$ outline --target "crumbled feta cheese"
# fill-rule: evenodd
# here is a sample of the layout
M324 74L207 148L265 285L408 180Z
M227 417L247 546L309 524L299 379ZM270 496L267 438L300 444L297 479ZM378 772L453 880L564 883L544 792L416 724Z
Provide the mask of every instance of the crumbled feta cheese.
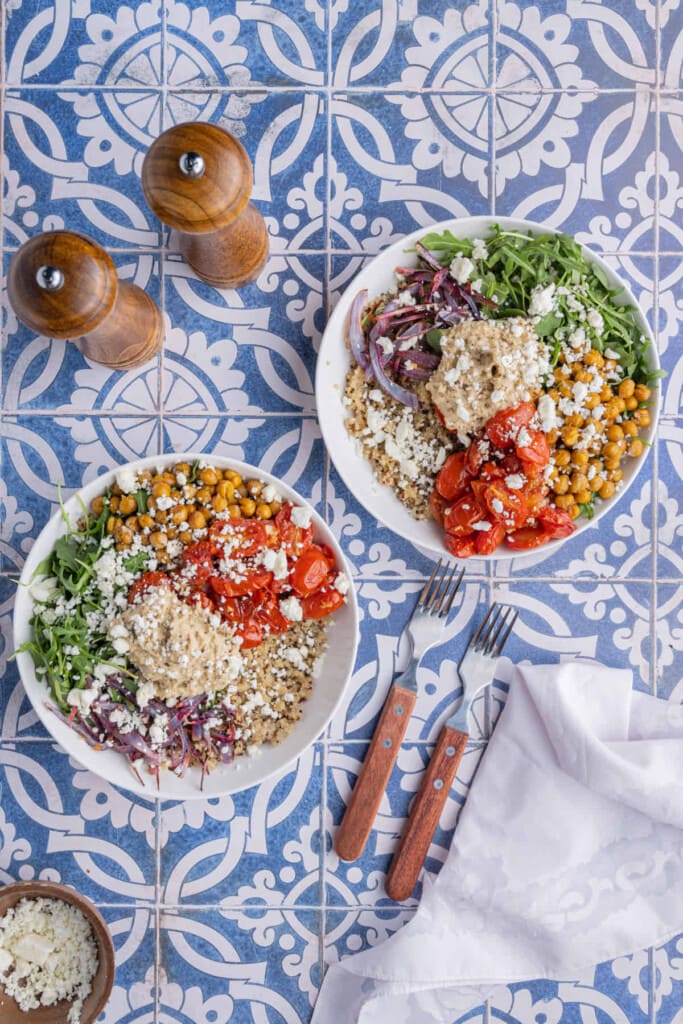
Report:
M292 622L303 621L303 610L300 602L295 596L291 596L279 601L279 608L283 615Z
M334 581L333 586L340 594L346 594L350 588L350 581L347 575L343 572L339 572Z
M555 284L552 282L544 288L540 285L536 285L532 290L528 312L530 316L542 316L553 311L554 305Z
M453 259L450 265L450 272L456 280L458 284L463 284L467 282L471 275L474 269L474 264L471 259L464 257L460 254Z
M98 696L98 690L92 686L87 688L74 688L70 690L67 696L67 702L69 706L77 708L80 714L87 715L91 706Z
M116 473L116 482L123 493L128 494L138 490L137 473L131 466L125 466Z
M136 702L139 708L145 708L156 695L154 684L143 679L138 686L136 693Z
M54 577L41 576L32 583L30 589L30 594L35 602L45 604L50 602L56 591L58 586L58 580Z
M473 241L472 257L476 260L486 260L489 254L484 240L476 238Z
M537 410L541 423L541 429L546 433L553 429L557 426L557 416L555 406L551 397L544 393L539 399L537 405Z
M304 506L293 506L291 514L291 521L297 526L303 528L310 526L312 518L312 510Z
M604 329L604 321L602 315L596 309L589 309L586 318L589 325L595 332L597 336L601 335Z
M523 488L526 482L525 477L521 474L510 474L505 477L505 484L512 490L517 490Z
M485 520L482 520L473 524L473 530L478 531L488 532L491 528L491 523Z

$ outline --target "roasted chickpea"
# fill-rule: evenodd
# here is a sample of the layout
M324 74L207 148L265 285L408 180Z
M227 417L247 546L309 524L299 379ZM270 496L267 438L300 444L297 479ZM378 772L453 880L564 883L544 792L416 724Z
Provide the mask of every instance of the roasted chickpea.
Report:
M585 397L584 402L585 407L591 410L597 407L600 403L600 394L592 392Z
M560 448L554 454L554 461L555 465L562 467L569 465L571 458L571 453L566 449Z
M591 501L592 497L592 492L588 487L582 490L575 493L575 499L578 504L587 504Z
M127 528L136 533L139 525L137 516L130 516L125 520L125 524Z
M91 505L91 509L93 513L98 516L103 512L104 508L104 499L101 495L92 500Z
M579 438L579 432L576 426L568 426L563 429L561 434L564 445L570 448L576 444Z
M241 518L241 510L239 504L233 503L229 505L227 510L231 518Z
M591 348L584 356L584 364L595 366L601 368L604 363L604 359L601 353L596 349Z
M168 541L176 539L178 531L176 527L172 525L165 527L165 531Z
M641 439L637 438L633 438L630 443L628 450L628 454L633 457L638 457L643 454L644 449L644 445Z
M174 525L178 525L187 521L189 510L187 506L183 504L179 504L170 510L170 520Z
M571 427L579 427L583 426L584 422L584 417L580 413L576 412L569 415L566 420L567 425Z
M603 447L602 452L606 460L618 460L623 452L625 446L623 440L614 442L612 441L607 442Z
M151 484L152 478L152 473L148 470L142 470L137 475L137 479L140 487L145 488Z
M576 472L572 474L570 481L571 492L575 495L580 491L587 489L588 485L587 477L584 473Z
M181 541L184 545L189 545L192 541L192 532L186 529L179 532L177 539Z
M272 501L274 502L270 502L270 505L272 516L275 517L282 507L282 503L277 501Z
M578 518L581 513L581 511L578 504L574 504L567 510L572 519Z
M619 468L620 469L611 470L608 475L608 480L617 483L623 479L623 471Z
M247 518L253 517L256 509L256 504L254 500L250 498L245 498L240 501L240 508L243 516Z
M210 503L213 495L213 491L207 486L199 489L196 493L195 498L196 502L201 504L206 505Z
M650 399L651 395L651 389L643 384L639 384L635 387L634 392L635 398L640 402L646 401Z
M212 496L211 503L213 510L217 513L224 512L228 506L228 502L226 498L217 493Z
M162 473L160 477L161 480L167 483L171 486L175 486L177 482L175 476L174 472L167 470Z
M191 468L190 464L186 463L177 463L173 468L174 473L177 474L179 473L188 476L191 474Z
M638 408L638 401L635 396L631 396L625 400L625 407L626 411L632 412Z
M592 492L599 492L605 482L605 477L597 473L589 482L589 486Z
M551 447L556 444L559 438L560 434L558 429L554 428L548 431L547 438L548 442Z
M165 481L160 481L153 484L151 494L156 498L165 498L170 497L171 491L171 487L169 483Z
M214 487L218 482L218 477L215 470L208 466L207 468L201 469L199 473L199 478L203 484Z
M257 480L253 479L247 481L245 485L248 496L254 498L258 496L261 492L263 488L263 484Z
M617 405L620 401L623 405L623 400L616 399L612 398L604 404L605 418L609 421L613 420L624 410Z
M167 551L163 549L158 549L155 555L158 565L168 565L171 561L171 557Z
M577 368L574 372L574 379L579 382L587 384L591 382L593 378L592 374L588 371L580 367L580 364L577 364Z
M125 495L120 498L119 507L119 512L123 515L130 515L136 511L137 505L135 498L130 495Z
M575 499L573 495L569 494L560 495L555 498L555 503L558 507L569 511L575 504Z
M241 486L242 482L242 478L239 473L233 470L225 470L224 473L224 478L232 482L235 487Z
M651 422L651 418L649 410L645 408L637 408L633 414L633 420L638 426L643 427L649 426Z
M617 442L623 440L624 436L624 431L621 425L615 423L609 426L606 431L606 435L609 442Z
M559 401L561 396L557 388L553 388L548 391L548 396L556 405Z
M604 385L599 393L600 395L601 402L606 403L613 397L613 391L609 385Z
M623 399L628 399L634 394L635 388L634 380L626 379L619 384L618 391L618 395Z
M155 525L153 517L147 513L143 513L138 517L138 521L140 528L145 529L151 529Z
M620 464L620 457L615 459L611 459L605 458L604 463L604 468L608 473L614 470L619 468Z
M132 544L133 538L133 532L125 526L122 526L116 530L114 535L117 543L122 545L124 547L128 547Z
M113 534L116 528L119 521L116 516L109 516L107 523L106 529L108 534Z
M110 512L117 512L119 508L120 502L120 497L116 496L111 497L109 501L109 508Z
M600 497L605 500L610 498L614 495L616 488L615 483L609 480L607 480L600 489L599 494Z
M120 496L122 493L120 486L116 483L114 483L111 488L111 490L112 494L116 496Z
M567 383L565 378L559 385L558 389L562 397L571 398L573 394L571 386Z
M168 539L166 532L160 531L153 531L149 536L150 543L156 548L161 548L166 546Z
M576 450L572 453L571 460L572 465L580 469L584 469L588 465L589 457L587 450Z
M234 486L231 481L223 479L218 483L216 488L217 494L226 499L229 503L232 501L234 494Z
M183 486L182 491L183 498L188 502L194 500L198 489L196 485L189 483Z
M152 513L156 511L157 507L157 503L156 498L151 494L147 499L147 508L148 512Z
M561 475L554 481L553 488L554 493L558 495L563 495L567 493L569 489L570 483L569 477L566 474Z
M273 514L272 510L270 505L264 502L261 502L256 505L255 513L258 519L267 520L271 518Z
M207 524L207 518L203 511L197 510L191 512L188 518L188 524L192 530L204 529Z
M624 420L621 425L622 430L627 437L637 437L637 427L635 423L631 420Z

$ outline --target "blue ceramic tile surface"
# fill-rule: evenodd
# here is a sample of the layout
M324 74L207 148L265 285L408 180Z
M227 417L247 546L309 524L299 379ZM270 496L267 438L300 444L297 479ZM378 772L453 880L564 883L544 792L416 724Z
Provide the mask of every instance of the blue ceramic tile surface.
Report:
M491 691L473 708L471 740L426 863L438 872L516 663L595 657L632 670L636 688L683 701L683 352L681 345L683 258L683 10L678 0L454 0L438 5L422 0L329 0L238 2L8 0L2 6L3 269L24 240L44 229L66 227L94 236L111 252L120 277L147 289L165 314L164 353L141 368L118 373L87 361L74 345L37 337L3 304L0 400L0 883L37 877L68 881L100 904L114 936L118 974L104 1024L308 1023L326 964L383 941L411 918L418 899L397 906L384 893L384 876L441 723L459 698L456 667L474 620L494 597L514 605L520 615ZM471 561L444 644L422 662L418 703L368 847L358 863L340 863L332 843L393 674L407 657L397 639L434 560L377 524L342 482L325 451L315 413L314 378L321 333L338 298L369 257L406 233L445 217L478 214L527 216L573 232L624 275L654 330L666 377L658 438L637 480L608 518L554 555L494 565ZM36 537L65 494L117 464L145 455L193 448L250 461L295 485L325 515L351 561L361 612L361 642L350 687L328 730L291 770L235 797L160 806L130 796L85 771L52 743L25 696L11 655L14 582ZM253 199L267 220L272 255L256 282L238 291L213 289L196 278L180 257L178 238L156 219L144 200L139 177L145 151L163 128L197 118L221 124L241 139L255 168ZM478 1024L665 1024L682 1019L683 939L596 966L579 978L501 986L464 1020Z

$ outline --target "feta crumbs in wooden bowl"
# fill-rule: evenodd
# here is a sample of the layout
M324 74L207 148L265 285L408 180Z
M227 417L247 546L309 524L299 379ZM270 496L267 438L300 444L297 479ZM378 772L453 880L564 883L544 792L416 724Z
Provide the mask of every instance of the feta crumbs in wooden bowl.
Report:
M113 942L104 920L89 900L65 886L46 882L23 882L0 889L0 1019L7 1024L92 1024L106 1005L113 985L115 969Z

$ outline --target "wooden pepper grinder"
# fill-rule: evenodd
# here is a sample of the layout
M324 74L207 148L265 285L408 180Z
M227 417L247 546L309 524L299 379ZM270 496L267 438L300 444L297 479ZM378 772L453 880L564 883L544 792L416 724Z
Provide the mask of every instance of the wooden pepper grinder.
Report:
M79 349L88 359L118 370L126 370L146 362L160 350L164 337L162 316L155 302L138 286L118 280L114 264L109 256L97 243L81 233L66 230L41 233L23 244L13 259L8 274L8 298L18 318L35 332L53 338L76 341Z
M253 183L252 170L248 155L239 141L225 130L211 123L189 122L169 128L152 144L145 157L142 170L142 187L147 200L154 213L165 223L180 233L180 248L185 259L199 277L218 288L237 288L257 278L268 258L268 234L263 217L249 201Z

